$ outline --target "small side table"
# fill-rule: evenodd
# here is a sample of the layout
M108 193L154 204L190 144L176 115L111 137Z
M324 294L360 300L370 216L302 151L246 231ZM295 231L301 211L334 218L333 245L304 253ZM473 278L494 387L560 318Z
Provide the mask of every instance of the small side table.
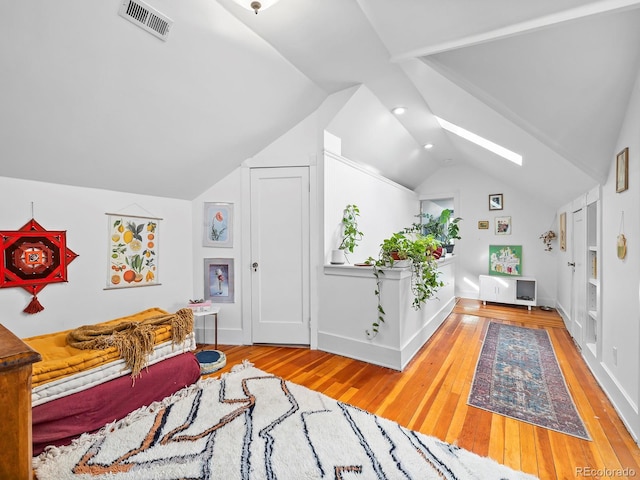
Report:
M210 315L214 318L215 336L215 347L217 350L218 340L218 314L220 310L220 306L212 306L209 310L201 311L194 311L193 313L194 317L205 317ZM203 341L206 341L206 328L204 328L203 337Z

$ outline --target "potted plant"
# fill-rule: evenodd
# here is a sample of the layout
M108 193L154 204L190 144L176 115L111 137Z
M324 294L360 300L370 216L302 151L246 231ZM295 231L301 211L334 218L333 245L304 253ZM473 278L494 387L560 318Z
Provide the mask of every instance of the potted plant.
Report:
M363 237L363 233L358 228L358 218L360 214L359 208L354 204L348 204L343 211L343 216L341 221L342 233L342 239L338 249L332 251L331 264L343 264L347 257L346 252L352 253L357 246L359 241L361 241Z
M377 300L377 320L373 322L371 331L366 331L367 336L372 338L377 335L380 324L385 321L385 313L381 300L381 285L384 268L403 265L411 268L411 288L413 295L412 305L415 310L419 309L443 284L438 278L438 272L435 253L440 246L440 242L431 235L424 235L420 233L410 232L406 229L393 234L382 242L380 253L377 259L370 257L366 263L373 265L373 272L376 279L376 286L375 293Z
M421 225L424 234L433 235L433 237L439 240L448 253L452 253L453 249L453 240L460 239L458 223L463 219L460 217L451 218L453 211L449 209L443 209L439 216L436 216L425 213L421 214L424 219Z

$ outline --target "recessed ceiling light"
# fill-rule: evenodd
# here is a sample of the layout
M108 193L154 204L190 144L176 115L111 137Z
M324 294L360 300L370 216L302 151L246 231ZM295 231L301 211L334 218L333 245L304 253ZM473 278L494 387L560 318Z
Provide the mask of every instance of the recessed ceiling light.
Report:
M396 107L391 110L393 114L397 115L401 115L405 113L407 109L405 107L399 106L397 107Z
M430 143L428 143L423 146L425 149L429 149L433 148L434 145Z
M436 116L436 118L442 128L482 147L522 167L522 156L495 143L456 125Z

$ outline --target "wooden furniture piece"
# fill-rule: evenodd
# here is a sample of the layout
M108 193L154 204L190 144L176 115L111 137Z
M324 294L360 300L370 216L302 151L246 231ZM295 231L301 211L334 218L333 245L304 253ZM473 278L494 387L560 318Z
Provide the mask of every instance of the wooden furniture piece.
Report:
M486 305L486 301L510 304L521 305L526 305L530 311L532 306L536 306L537 288L537 283L535 278L525 277L514 277L498 276L480 275L480 289L479 298Z
M40 354L28 346L6 328L0 324L0 479L28 480L32 479L32 440L31 421L32 417L31 402L31 382L32 364L41 360Z

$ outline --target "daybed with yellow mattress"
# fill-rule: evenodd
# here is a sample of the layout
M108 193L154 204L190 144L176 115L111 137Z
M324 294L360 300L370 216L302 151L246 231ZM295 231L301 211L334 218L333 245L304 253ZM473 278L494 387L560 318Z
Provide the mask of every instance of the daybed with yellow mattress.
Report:
M23 341L42 356L42 361L33 364L32 385L32 410L33 454L37 455L48 445L60 446L68 443L83 433L97 430L106 424L122 418L135 409L161 399L196 381L200 375L200 366L193 353L196 345L193 330L193 316L190 309L182 309L173 314L158 308L151 308L133 315L72 330L62 331L24 339Z

